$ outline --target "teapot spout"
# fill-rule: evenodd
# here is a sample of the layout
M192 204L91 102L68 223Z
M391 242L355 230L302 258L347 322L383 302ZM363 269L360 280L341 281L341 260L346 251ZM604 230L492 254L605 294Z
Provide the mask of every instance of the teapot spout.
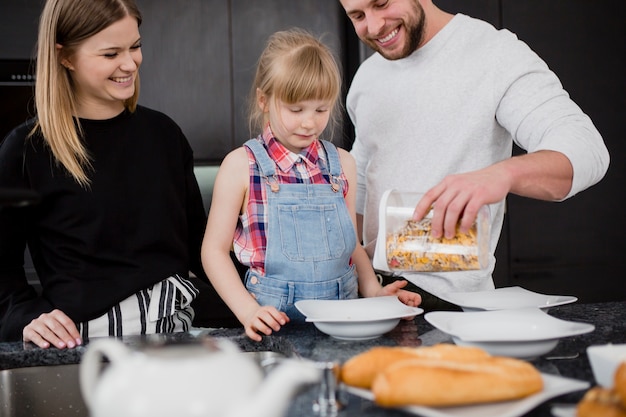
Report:
M294 395L305 385L319 383L322 377L322 371L314 362L305 360L295 359L286 359L277 367L272 371L253 396L244 406L231 409L234 412L226 417L247 417L251 416L260 417L280 417L284 415Z

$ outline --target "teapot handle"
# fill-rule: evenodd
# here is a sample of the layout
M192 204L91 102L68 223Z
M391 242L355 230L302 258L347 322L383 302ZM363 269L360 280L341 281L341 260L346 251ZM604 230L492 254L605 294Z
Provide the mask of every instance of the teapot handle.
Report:
M102 361L104 357L107 357L111 363L122 360L130 355L130 349L126 347L123 343L114 339L102 339L89 344L85 352L82 357L79 371L80 389L86 405L91 409L92 405L97 383L102 373Z

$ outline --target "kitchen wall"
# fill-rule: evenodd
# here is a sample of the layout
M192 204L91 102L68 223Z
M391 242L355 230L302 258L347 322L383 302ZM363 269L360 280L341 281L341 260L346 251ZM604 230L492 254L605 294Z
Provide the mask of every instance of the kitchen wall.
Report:
M499 286L519 285L540 291L576 295L581 301L626 300L621 276L626 268L626 240L622 238L626 225L620 202L626 197L626 148L621 121L626 113L626 18L626 1L617 0L434 0L444 10L464 13L485 19L498 27L505 27L515 32L544 58L560 77L571 96L592 118L605 139L612 158L611 166L605 179L591 189L563 203L548 203L509 196L505 228L497 250L496 282ZM137 0L144 13L142 86L141 103L168 113L180 124L192 143L198 164L218 164L224 155L249 137L245 113L245 101L257 58L268 35L276 30L298 25L324 36L341 59L348 83L358 64L370 52L358 42L337 0ZM43 0L1 0L0 5L0 58L31 58L36 36L37 19ZM351 128L347 122L343 130L335 133L336 141L349 149Z
M144 63L142 70L142 103L165 111L181 124L192 142L197 160L219 162L227 152L240 145L250 137L246 114L246 101L254 73L256 62L269 35L275 31L295 26L301 26L326 39L338 56L343 55L343 28L338 2L310 0L239 1L235 0L137 0L144 16L142 28Z
M219 163L225 155L250 137L246 114L246 101L258 57L268 36L275 31L299 26L323 37L339 58L345 55L345 24L339 2L328 0L273 0L269 1L239 0L136 0L144 16L141 28L144 61L141 70L142 83L140 103L167 113L179 123L192 144L198 163ZM0 59L26 59L33 56L36 40L37 22L43 0L1 0L0 5Z

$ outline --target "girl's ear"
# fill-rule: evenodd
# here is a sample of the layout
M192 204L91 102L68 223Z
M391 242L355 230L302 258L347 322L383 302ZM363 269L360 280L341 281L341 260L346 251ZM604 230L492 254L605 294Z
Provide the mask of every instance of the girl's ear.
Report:
M68 59L64 57L63 46L59 44L55 44L57 56L62 66L69 70L73 70L74 69L71 63Z
M266 95L260 90L262 89L257 88L256 91L257 104L261 110L264 113L268 111L268 99Z

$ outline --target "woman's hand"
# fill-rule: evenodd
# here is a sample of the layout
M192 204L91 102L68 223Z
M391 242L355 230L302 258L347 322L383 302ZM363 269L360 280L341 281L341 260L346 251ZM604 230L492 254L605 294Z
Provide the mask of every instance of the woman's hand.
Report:
M43 313L37 318L32 320L23 330L23 342L31 342L37 345L41 348L47 348L52 345L60 349L67 348L73 348L82 344L82 340L75 324L66 314L59 310L55 309L49 313Z
M280 330L280 328L290 321L290 320L286 313L280 311L272 306L260 306L255 310L253 311L243 323L246 335L251 339L258 342L262 341L262 337L259 333L269 335Z

